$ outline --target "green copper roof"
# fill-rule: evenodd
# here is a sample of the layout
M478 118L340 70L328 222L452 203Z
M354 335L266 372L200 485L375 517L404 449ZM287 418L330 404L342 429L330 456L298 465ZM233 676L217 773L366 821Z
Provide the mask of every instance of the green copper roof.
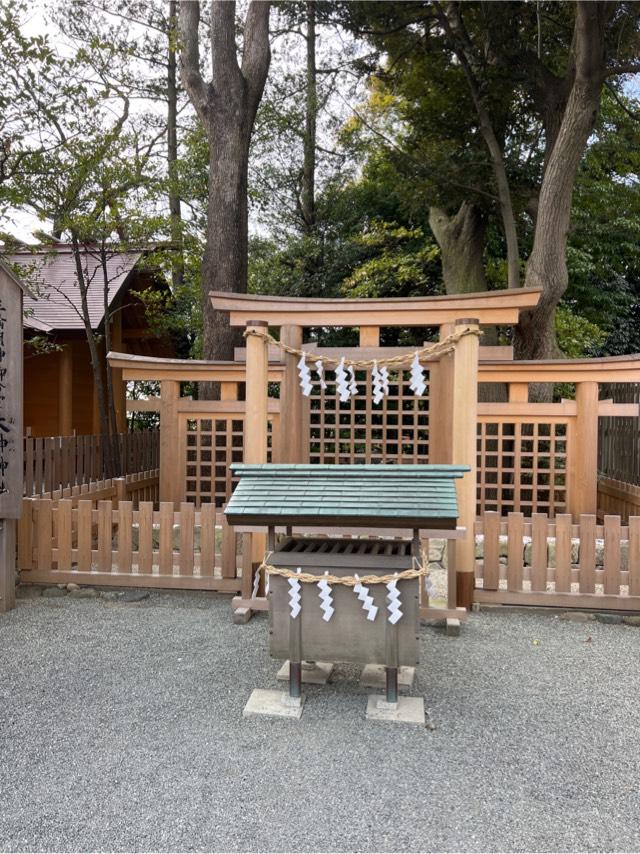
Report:
M230 524L267 524L354 525L390 527L434 525L438 527L455 527L458 513L454 479L461 477L469 468L460 466L414 465L324 465L276 464L252 465L238 464L232 466L232 471L241 478L225 510Z

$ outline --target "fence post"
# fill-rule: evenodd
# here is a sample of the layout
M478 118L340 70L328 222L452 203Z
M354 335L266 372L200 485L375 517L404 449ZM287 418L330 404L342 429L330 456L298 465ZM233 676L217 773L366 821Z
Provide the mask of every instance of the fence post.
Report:
M473 602L475 578L475 534L477 471L477 420L479 339L477 335L468 335L458 340L453 356L452 411L452 463L471 467L457 483L459 524L466 528L466 535L458 544L456 556L457 562L457 605L470 609ZM456 332L466 328L474 331L478 330L478 321L474 319L458 319L456 323Z
M160 418L160 464L159 497L160 501L175 501L175 496L178 495L178 502L182 480L177 476L179 459L178 424L177 410L180 391L180 382L173 380L161 380Z
M597 509L598 424L598 383L592 381L576 383L576 406L577 412L573 434L573 448L569 449L572 461L569 495L569 509L575 522L578 522L581 514L596 515Z
M127 497L126 492L126 477L119 477L113 479L112 483L115 488L114 505L114 509L118 508L120 501L124 501Z

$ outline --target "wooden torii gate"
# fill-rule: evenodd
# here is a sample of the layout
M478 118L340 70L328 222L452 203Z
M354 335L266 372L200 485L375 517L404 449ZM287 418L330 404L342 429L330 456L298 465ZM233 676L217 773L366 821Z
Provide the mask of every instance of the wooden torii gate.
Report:
M229 314L230 324L255 332L270 327L279 329L282 341L297 349L301 348L304 327L358 327L360 340L359 357L383 359L390 351L380 346L380 327L438 327L441 341L455 330L477 330L480 325L513 325L518 322L519 311L537 306L541 291L523 288L488 293L401 299L310 299L219 293L211 293L212 308ZM459 522L468 532L457 548L456 599L458 606L470 608L473 601L475 557L474 526L476 515L476 446L479 351L478 336L469 335L460 339L452 353L442 357L435 373L435 388L431 394L433 411L437 414L432 427L430 462L469 466L469 471L457 484ZM268 365L269 360L268 345L263 337L249 334L246 348L246 412L244 446L244 463L263 463L267 461ZM281 392L281 462L305 462L302 443L303 401L296 371L296 357L288 354L285 358L285 376ZM261 561L265 544L262 537L254 536L254 561Z

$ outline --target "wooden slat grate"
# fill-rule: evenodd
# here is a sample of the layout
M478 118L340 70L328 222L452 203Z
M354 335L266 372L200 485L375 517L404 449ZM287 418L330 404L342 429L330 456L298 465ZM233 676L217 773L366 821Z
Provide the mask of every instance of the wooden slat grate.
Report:
M231 415L192 417L186 417L185 500L198 506L211 502L217 507L222 507L229 499L237 482L231 471L231 464L243 462L244 424L244 413L235 413ZM268 461L271 461L272 453L273 421L269 418L268 427Z
M373 401L370 370L355 371L359 392L346 403L340 402L332 372L327 372L325 390L316 381L310 400L310 462L333 464L388 463L427 463L429 459L429 407L428 386L424 396L417 398L409 387L410 373L406 371L397 376L392 373L388 395L377 406Z
M551 422L533 420L519 421L481 419L478 424L478 513L495 510L503 516L511 512L521 512L526 516L541 512L553 515L564 512L567 506L567 464L569 449L568 423L559 419Z

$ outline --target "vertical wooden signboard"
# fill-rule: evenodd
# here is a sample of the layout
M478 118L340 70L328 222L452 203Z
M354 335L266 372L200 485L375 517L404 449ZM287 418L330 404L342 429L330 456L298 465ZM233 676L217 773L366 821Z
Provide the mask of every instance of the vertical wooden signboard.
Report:
M15 607L16 537L17 521L21 514L23 486L23 323L22 316L23 288L11 272L0 261L0 613Z

